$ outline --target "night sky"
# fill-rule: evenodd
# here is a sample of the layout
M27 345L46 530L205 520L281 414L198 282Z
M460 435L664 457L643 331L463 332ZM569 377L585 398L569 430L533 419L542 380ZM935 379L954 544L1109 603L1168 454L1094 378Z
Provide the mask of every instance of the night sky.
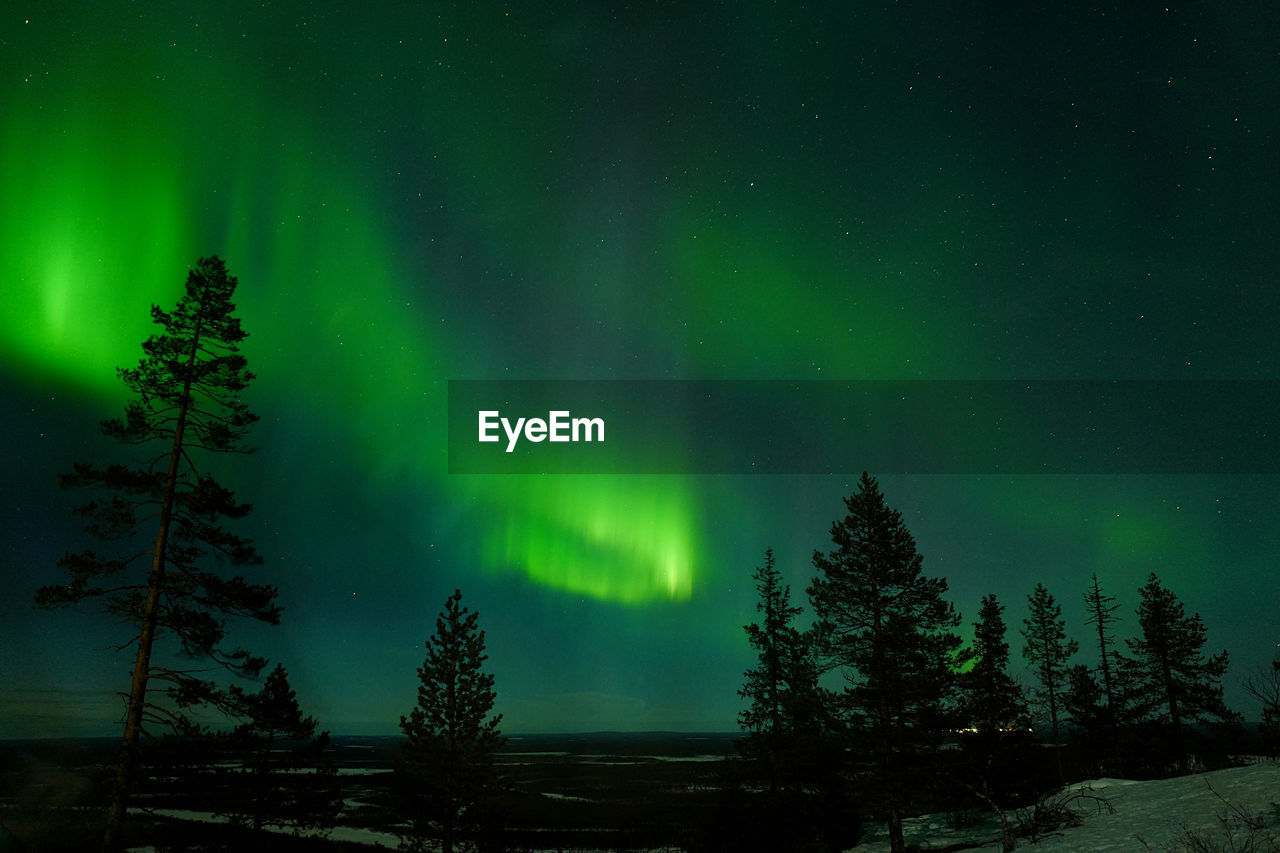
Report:
M247 332L256 455L220 461L220 477L256 509L238 530L254 538L266 561L250 577L280 586L281 627L236 626L230 637L286 665L304 707L335 733L390 733L413 705L424 640L453 588L481 615L506 732L733 728L750 653L741 626L755 618L751 572L770 545L798 600L857 476L462 476L446 472L446 392L448 379L1279 379L1280 14L1271 0L1231 4L1038 4L560 3L154 4L10 2L0 17L0 401L7 446L0 474L0 550L7 590L0 602L0 736L113 734L132 656L112 650L128 633L110 619L82 611L36 612L35 587L59 581L62 553L96 546L69 511L87 496L58 491L55 476L76 462L131 458L96 432L126 399L114 368L137 363L152 301L171 309L196 258L219 253L240 281L237 302ZM1256 717L1239 684L1277 652L1278 479L1264 475L1012 476L882 476L881 485L969 624L986 592L1005 600L1016 660L1026 596L1043 581L1089 652L1081 596L1091 572L1122 602L1122 633L1136 630L1137 589L1152 570L1208 623L1211 650L1230 649L1227 701Z

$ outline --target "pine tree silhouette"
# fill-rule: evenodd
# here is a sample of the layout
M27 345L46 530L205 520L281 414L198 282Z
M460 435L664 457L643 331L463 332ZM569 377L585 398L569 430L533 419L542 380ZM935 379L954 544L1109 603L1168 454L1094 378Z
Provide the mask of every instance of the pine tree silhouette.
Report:
M406 849L420 851L439 849L445 853L482 844L485 830L494 828L504 784L493 757L504 741L498 728L502 715L490 716L496 699L493 675L483 672L485 633L478 626L478 615L461 605L461 591L455 591L437 620L435 634L426 641L427 655L419 671L418 705L399 722L406 739L395 759L395 773L409 827L403 838Z
M245 336L231 300L238 283L217 256L200 259L188 275L183 296L171 314L153 305L151 318L164 329L143 343L144 357L135 368L118 371L132 395L123 418L102 421L102 432L128 445L162 445L160 453L133 467L115 463L104 468L80 462L60 479L63 486L94 488L110 494L76 511L90 520L87 531L126 550L127 557L104 556L88 550L65 555L58 563L68 573L66 583L42 587L35 596L38 607L53 608L101 599L104 610L134 625L135 662L128 694L123 737L102 849L117 851L138 755L139 738L148 722L179 724L180 714L153 697L152 681L162 681L178 705L219 698L217 688L186 669L153 664L156 643L169 639L185 657L207 657L234 673L254 677L267 662L240 648L224 648L227 617L246 617L277 625L279 618L275 587L251 584L239 575L227 578L209 568L212 561L238 566L262 562L249 541L219 526L223 519L242 519L251 510L215 479L205 464L209 452L244 452L240 442L256 418L239 397L253 378L237 348Z
M844 499L848 514L830 528L834 548L829 554L815 553L813 559L817 574L807 592L819 621L815 628L828 664L841 670L849 683L840 700L846 724L858 735L874 768L875 782L888 823L891 850L898 853L906 849L901 825L914 790L919 784L917 757L927 753L950 723L945 716L956 689L955 669L962 642L953 630L960 622L953 606L942 598L948 588L945 579L926 577L914 541L898 512L888 507L875 479L863 472L857 493Z
M1187 617L1183 605L1172 591L1163 586L1154 572L1140 591L1140 602L1137 613L1141 636L1126 640L1133 658L1128 661L1136 686L1140 707L1167 725L1172 755L1180 768L1187 769L1186 725L1192 722L1216 720L1230 723L1238 718L1224 703L1221 679L1229 664L1226 650L1207 658L1202 653L1207 640L1205 627L1198 613Z
M1022 635L1025 641L1023 657L1032 664L1034 673L1041 687L1036 696L1049 713L1057 768L1060 780L1063 776L1059 712L1061 705L1061 695L1065 687L1070 659L1079 650L1077 641L1067 638L1064 621L1061 617L1061 608L1042 584L1038 584L1028 599L1030 614L1024 621Z

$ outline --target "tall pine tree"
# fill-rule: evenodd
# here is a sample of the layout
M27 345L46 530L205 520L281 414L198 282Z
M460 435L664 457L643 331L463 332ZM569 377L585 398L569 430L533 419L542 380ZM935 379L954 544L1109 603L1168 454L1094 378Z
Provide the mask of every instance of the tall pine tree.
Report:
M1186 725L1198 721L1233 722L1237 716L1224 705L1221 680L1228 666L1228 655L1225 650L1206 659L1202 650L1207 640L1206 630L1198 613L1187 617L1183 605L1172 591L1163 586L1155 574L1150 573L1147 584L1140 589L1140 602L1137 613L1141 636L1127 640L1132 656L1130 661L1140 706L1167 726L1172 756L1183 770L1187 767Z
M943 717L956 688L954 668L962 641L954 631L960 620L953 606L942 598L948 588L945 579L925 577L921 557L900 513L888 507L875 479L863 472L857 493L844 499L848 514L830 528L834 548L828 555L815 551L813 559L817 574L807 592L819 621L816 626L828 664L842 671L847 683L842 702L848 725L862 736L888 822L891 850L898 853L906 849L901 824L919 782L917 757L927 753L947 724Z
M1043 585L1039 584L1028 598L1030 614L1025 620L1022 634L1025 641L1023 657L1032 664L1034 674L1040 685L1037 698L1049 714L1058 773L1062 778L1061 745L1059 718L1061 699L1068 673L1068 661L1078 650L1078 643L1073 639L1068 640L1065 631L1065 623L1061 616L1061 608Z
M426 641L427 655L419 671L418 705L399 722L406 739L395 758L394 767L409 827L404 837L404 848L413 851L440 850L444 853L484 847L484 829L494 826L504 784L493 757L504 741L498 728L502 715L490 716L496 699L493 675L483 672L485 633L478 626L478 615L461 605L461 591L454 591L437 620L435 634Z
M90 487L109 494L76 511L91 520L87 531L121 546L126 556L104 556L89 550L68 554L58 563L67 573L66 583L40 588L35 597L39 607L57 607L92 601L131 624L136 653L127 700L123 737L103 845L105 851L117 850L138 756L139 739L147 722L177 720L176 712L162 706L152 694L152 681L159 681L184 700L215 695L210 682L199 681L189 670L152 662L157 643L168 639L185 655L210 658L238 675L255 676L266 660L223 645L227 616L242 616L277 624L276 589L216 573L209 564L219 562L236 566L262 562L249 541L221 527L222 519L241 519L251 510L215 479L206 463L211 452L239 452L246 430L256 419L240 396L253 377L237 347L245 337L232 300L237 283L217 256L200 259L188 275L184 294L171 314L153 305L152 318L163 330L143 343L144 357L135 369L121 369L118 374L133 394L123 418L102 421L102 432L126 444L163 448L132 467L116 463L104 468L80 462L60 480L64 487Z

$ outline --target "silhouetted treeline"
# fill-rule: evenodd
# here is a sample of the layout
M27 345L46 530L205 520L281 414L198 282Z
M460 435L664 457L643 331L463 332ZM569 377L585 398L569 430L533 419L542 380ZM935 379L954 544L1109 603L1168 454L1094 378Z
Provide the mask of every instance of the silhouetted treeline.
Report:
M1153 573L1138 593L1134 633L1121 652L1116 633L1119 605L1094 574L1083 593L1094 663L1079 660L1081 644L1068 627L1053 594L1041 583L1028 595L1021 650L1034 686L1027 691L1012 677L1003 604L992 594L982 598L972 647L964 648L956 631L961 617L946 599L946 579L929 577L899 513L888 507L875 479L864 473L855 494L845 499L846 515L831 526L832 551L813 553L814 577L807 591L814 618L807 630L795 624L803 609L792 603L771 549L755 575L760 621L744 627L759 663L747 672L740 694L750 703L738 720L747 734L725 779L725 813L735 830L718 840L706 839L699 849L837 850L851 845L859 833L858 818L886 822L891 850L904 851L903 817L938 811L988 810L999 818L1006 851L1016 846L1013 811L1031 805L1067 781L1106 775L1151 777L1226 765L1245 746L1239 716L1224 705L1222 684L1228 653L1206 654L1206 628ZM1263 706L1263 748L1275 750L1280 739L1280 661L1246 685Z
M1053 594L1041 583L1029 593L1021 634L1030 690L1011 676L1005 607L994 594L983 596L968 648L944 578L930 576L900 513L888 506L876 480L865 472L830 529L831 549L813 553L808 628L770 549L754 573L758 620L743 627L757 663L744 674L740 726L746 733L708 791L685 791L660 826L645 816L644 798L617 808L619 834L644 845L677 844L691 851L836 851L857 844L865 821L884 821L893 853L907 850L903 820L922 813L985 810L998 818L1005 850L1016 846L1013 814L1071 779L1108 775L1144 778L1224 765L1244 747L1239 716L1222 701L1227 652L1206 653L1207 628L1154 573L1137 592L1132 635L1118 642L1121 605L1094 573L1083 592L1087 622L1075 638ZM322 835L336 824L343 807L325 732L302 710L281 665L269 674L258 693L226 687L161 658L205 657L236 675L257 678L267 660L226 644L226 619L239 616L277 623L276 589L208 569L209 556L236 566L260 562L251 543L221 525L250 511L193 460L203 451L236 451L254 417L239 397L253 377L237 347L244 337L231 300L237 283L217 257L200 259L174 312L151 311L163 331L147 340L139 367L119 373L135 397L103 431L129 445L156 443L160 453L149 467L75 465L62 484L95 488L98 496L80 510L93 534L111 543L144 542L126 558L85 551L64 556L65 582L40 588L36 601L47 608L96 601L133 631L124 646L137 652L127 700L122 748L110 778L83 796L106 814L103 848L113 853L125 843L128 800L140 784L230 821L225 848L267 843L265 830ZM536 798L520 797L494 756L502 744L493 675L486 671L485 633L455 591L427 640L416 704L399 722L405 738L394 760L394 792L371 808L407 850L501 850L528 835ZM1280 751L1280 660L1246 684L1262 710L1261 749ZM192 706L210 706L228 715L230 731L212 731L190 721Z

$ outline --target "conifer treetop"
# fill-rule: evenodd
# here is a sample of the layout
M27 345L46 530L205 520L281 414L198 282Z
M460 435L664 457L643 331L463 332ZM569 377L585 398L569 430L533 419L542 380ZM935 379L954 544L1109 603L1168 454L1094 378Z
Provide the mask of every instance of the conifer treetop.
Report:
M184 406L190 409L184 428L186 444L216 451L237 451L248 427L258 419L238 396L256 376L246 369L247 361L237 350L247 335L242 329L232 298L238 284L220 257L200 258L186 280L184 293L173 312L166 312L157 305L151 307L152 320L164 329L143 343L144 357L135 368L118 370L119 377L137 396L127 404L125 418L102 421L103 433L129 443L171 439L175 419Z
M475 741L500 742L499 725L503 715L489 716L496 699L494 675L484 671L483 666L488 657L485 651L485 631L478 627L478 614L461 605L461 591L455 590L436 621L436 633L425 642L427 655L419 670L418 704L408 716L401 716L401 728L411 741L424 738L442 739L452 746Z

